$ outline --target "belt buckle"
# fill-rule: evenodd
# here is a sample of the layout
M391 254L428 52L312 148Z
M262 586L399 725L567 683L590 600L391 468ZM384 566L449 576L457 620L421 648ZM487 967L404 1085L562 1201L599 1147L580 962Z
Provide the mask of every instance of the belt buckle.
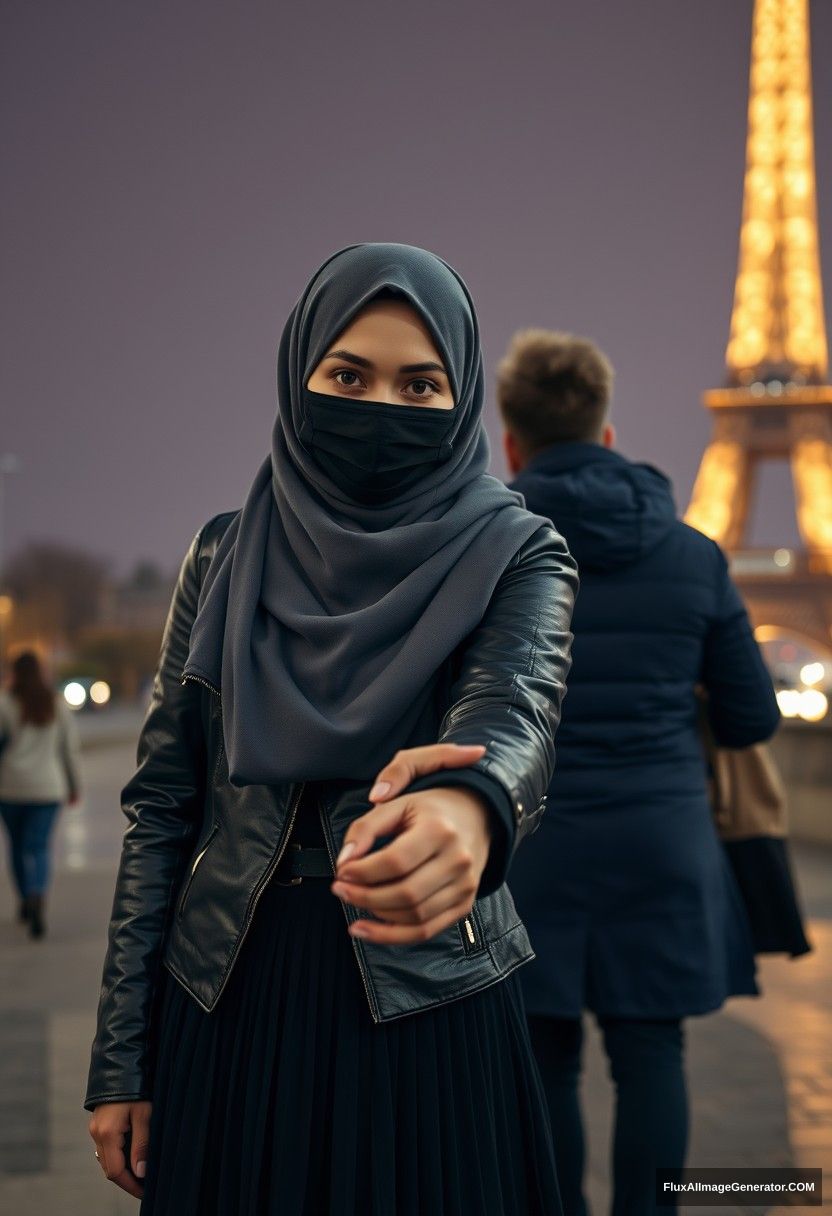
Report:
M294 875L285 880L279 878L275 874L274 881L281 885L288 886L300 884L303 880L303 875ZM300 849L302 845L298 841L288 841L288 848Z

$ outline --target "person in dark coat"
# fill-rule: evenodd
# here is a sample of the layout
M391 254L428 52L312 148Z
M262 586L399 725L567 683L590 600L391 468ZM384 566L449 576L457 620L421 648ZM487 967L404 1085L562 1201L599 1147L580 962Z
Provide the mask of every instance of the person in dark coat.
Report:
M678 520L670 481L652 465L632 462L614 450L615 433L608 414L614 371L591 341L533 329L517 335L499 370L498 393L508 465L529 509L552 519L579 563L581 586L573 619L573 664L558 738L557 762L535 846L515 857L509 884L538 956L523 970L522 983L530 1028L550 1105L564 1209L571 1216L587 1212L583 1194L584 1144L578 1096L583 1010L591 1010L600 1026L617 1095L613 1156L614 1216L654 1212L653 1168L683 1166L687 1146L688 1116L683 1057L683 1018L716 1010L732 995L758 995L752 938L745 908L713 823L697 714L696 686L705 686L714 736L718 744L739 749L770 737L780 720L774 689L723 553L714 541Z

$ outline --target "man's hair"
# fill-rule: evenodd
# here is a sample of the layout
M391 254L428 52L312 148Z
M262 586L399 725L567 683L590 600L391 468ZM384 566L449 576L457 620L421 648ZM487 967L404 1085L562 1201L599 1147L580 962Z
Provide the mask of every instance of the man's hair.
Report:
M615 371L608 359L592 341L569 334L538 329L527 329L514 335L507 353L498 366L497 400L504 423L529 456L557 442L576 441L598 442L608 415Z

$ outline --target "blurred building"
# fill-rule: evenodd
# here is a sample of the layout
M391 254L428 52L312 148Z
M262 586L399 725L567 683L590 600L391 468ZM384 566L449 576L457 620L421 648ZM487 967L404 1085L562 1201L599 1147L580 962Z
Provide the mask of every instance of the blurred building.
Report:
M141 563L129 578L123 581L109 583L102 589L97 622L101 627L127 630L146 631L157 630L161 633L174 588L175 576L163 572L154 563Z

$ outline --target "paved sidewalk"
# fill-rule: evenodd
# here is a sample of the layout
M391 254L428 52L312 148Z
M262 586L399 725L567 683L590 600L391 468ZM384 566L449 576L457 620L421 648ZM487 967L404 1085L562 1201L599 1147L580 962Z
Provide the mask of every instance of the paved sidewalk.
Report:
M124 821L118 809L118 790L132 769L134 744L115 743L85 752L86 799L76 811L63 811L56 843L56 876L49 902L49 933L41 942L32 942L12 919L13 903L6 883L0 884L0 1216L120 1216L138 1211L138 1203L102 1178L87 1131L88 1116L82 1107L119 842ZM810 921L814 953L799 960L764 959L761 968L762 999L735 998L719 1014L687 1021L693 1118L689 1165L822 1165L828 1191L832 1184L832 850L794 846L794 857ZM590 1020L585 1090L590 1158L589 1192L594 1216L608 1212L606 1172L610 1092L595 1026ZM708 1210L746 1214L795 1210L725 1207Z

